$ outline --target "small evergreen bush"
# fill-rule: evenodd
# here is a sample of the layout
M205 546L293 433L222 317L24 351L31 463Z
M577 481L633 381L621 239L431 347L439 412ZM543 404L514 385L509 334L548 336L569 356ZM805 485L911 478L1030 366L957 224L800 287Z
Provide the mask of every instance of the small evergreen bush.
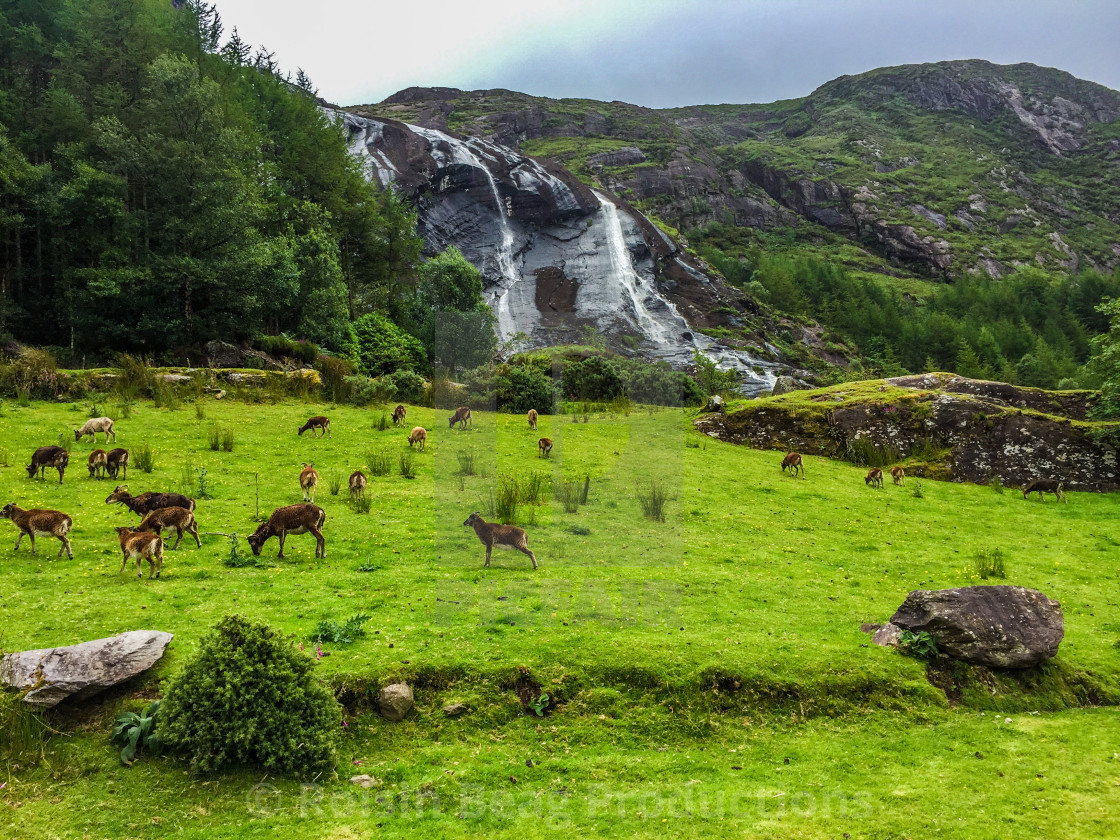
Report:
M329 688L313 675L313 661L296 648L294 639L265 625L240 616L227 616L203 639L198 653L173 680L161 706L160 730L166 744L186 754L195 772L215 772L231 766L257 766L270 772L304 777L332 771L336 763L341 723L340 709Z

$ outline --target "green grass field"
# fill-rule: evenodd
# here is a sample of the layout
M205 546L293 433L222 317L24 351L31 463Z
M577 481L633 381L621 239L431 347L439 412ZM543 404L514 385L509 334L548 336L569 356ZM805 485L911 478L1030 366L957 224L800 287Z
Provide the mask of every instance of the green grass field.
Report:
M375 430L382 411L298 403L267 405L206 401L201 421L190 404L175 412L143 402L117 424L119 446L153 448L154 471L129 470L128 488L195 493L202 468L212 498L197 503L203 546L167 552L162 579L137 581L134 566L122 575L114 526L138 521L127 509L103 504L114 482L87 479L88 441L74 444L72 432L89 415L85 405L5 403L1 412L0 501L64 510L73 517L74 560L56 559L58 541L39 539L37 557L0 521L0 626L6 651L63 645L144 627L177 635L154 675L74 714L49 718L59 729L36 762L4 755L0 835L7 837L211 837L522 836L526 832L706 836L714 831L761 837L1120 837L1120 715L1108 704L1120 697L1120 607L1117 596L1120 503L1115 495L1069 493L1069 504L1025 502L1017 491L923 481L877 491L864 486L861 468L807 457L805 481L781 474L778 454L722 444L693 432L684 412L668 409L617 415L542 417L537 434L518 416L476 412L471 431L448 430L449 412L410 407L405 429ZM265 620L313 646L315 624L368 613L367 634L350 645L325 645L319 670L354 697L337 778L306 787L247 770L215 778L190 778L175 758L145 759L128 770L107 738L113 716L154 696L221 616L233 612ZM1039 589L1063 603L1067 635L1054 662L1025 681L960 672L958 706L928 682L923 663L871 645L859 624L888 619L910 590L976 584L975 555L995 547L1007 558L1007 582ZM482 569L484 549L462 521L485 504L502 477L537 473L553 485L591 481L587 504L570 514L548 493L516 514L541 565L536 573L522 554L495 551L491 569ZM231 532L246 536L274 507L301 501L297 477L302 462L313 462L322 476L315 502L326 509L327 558L316 561L310 536L290 537L283 562L267 542L260 567L227 568ZM418 710L399 725L382 721L360 698L401 677L414 685ZM72 460L64 483L29 481L23 468L35 447L54 443L68 434ZM415 480L401 477L397 464L414 424L430 430ZM518 678L534 679L551 698L543 718L524 712L513 688ZM347 505L346 476L358 467L370 477L371 512L358 514ZM636 495L653 480L668 490L665 523L644 518ZM317 413L330 415L333 438L296 437L300 423ZM233 452L210 451L206 433L216 423L234 430ZM389 453L393 471L375 478L366 466L372 453ZM440 711L449 702L469 703L471 712L452 721ZM551 461L537 458L537 436L556 440ZM355 772L377 777L368 791L347 782ZM475 475L461 475L460 456L474 453ZM339 496L328 491L332 474L343 482Z

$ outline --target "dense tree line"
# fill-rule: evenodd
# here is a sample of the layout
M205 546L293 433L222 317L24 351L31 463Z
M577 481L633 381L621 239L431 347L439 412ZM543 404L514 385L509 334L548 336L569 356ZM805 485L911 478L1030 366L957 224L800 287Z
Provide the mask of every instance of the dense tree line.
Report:
M933 369L1039 387L1096 385L1091 372L1082 367L1089 360L1093 337L1108 330L1108 316L1097 308L1104 299L1120 297L1120 271L1105 275L1090 270L1056 278L1036 268L1022 268L999 280L970 274L937 288L923 300L913 299L870 279L852 277L841 267L818 257L768 253L752 249L742 259L730 258L712 249L704 253L733 283L747 289L782 313L814 319L854 343L862 355L885 374Z
M127 350L171 358L214 338L234 341L264 334L289 333L363 362L391 343L392 366L424 367L436 357L434 313L443 307L471 313L453 328L468 334L444 352L452 365L464 364L493 348L493 330L484 313L479 275L455 253L422 263L414 213L393 193L370 184L342 141L341 129L325 117L302 70L294 79L279 72L274 57L263 47L253 52L235 30L227 38L214 7L191 1L177 9L165 0L2 0L0 15L0 333L32 343L60 345L79 351Z

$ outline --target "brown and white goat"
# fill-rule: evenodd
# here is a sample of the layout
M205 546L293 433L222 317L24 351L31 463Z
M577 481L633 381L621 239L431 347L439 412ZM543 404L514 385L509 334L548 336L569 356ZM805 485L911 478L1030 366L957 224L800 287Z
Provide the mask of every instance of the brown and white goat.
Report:
M407 411L403 404L398 404L392 414L392 421L394 425L403 425L406 417Z
M101 449L95 449L90 454L88 460L89 478L103 478L107 468L107 453Z
M414 427L409 438L409 444L411 449L417 442L419 445L419 449L424 452L426 445L426 430L422 427Z
M553 441L549 438L543 437L538 440L538 457L550 457L550 453L553 446Z
M356 470L349 476L349 490L352 497L363 497L368 484L367 477L360 470Z
M322 531L325 520L325 513L323 509L313 504L304 503L287 506L276 509L265 523L261 524L253 534L248 537L249 544L255 556L259 556L263 545L269 538L276 536L279 540L278 560L284 558L283 550L287 534L298 535L310 532L316 539L316 558L325 557L325 541Z
M1063 491L1064 481L1040 479L1031 482L1024 486L1022 489L1024 499L1028 499L1031 493L1038 492L1040 501L1044 501L1044 497L1045 493L1054 493L1056 500L1060 500L1069 503Z
M28 472L29 478L45 478L45 469L49 467L56 468L59 474L59 483L62 484L64 471L68 465L69 454L64 448L57 446L45 446L37 449L33 454L30 465L26 468Z
M181 507L193 512L196 505L194 500L177 493L165 493L145 492L133 497L128 491L127 485L118 485L109 495L106 499L105 504L122 504L134 513L142 517L152 511L164 508Z
M473 429L473 423L471 409L465 406L458 407L453 415L449 420L449 428L453 428L457 424L463 429L467 428L469 423Z
M903 486L905 482L905 469L900 466L893 466L890 471L895 486Z
M129 461L129 453L127 449L117 448L108 452L106 470L110 477L116 480L119 472L123 471L122 479L127 480L127 468Z
M313 502L315 492L317 487L319 476L318 472L314 469L313 464L304 463L299 478L299 482L303 495L304 502Z
M865 484L882 489L883 485L883 473L882 469L876 467L870 468L865 478Z
M305 424L297 431L300 436L306 431L311 430L317 430L320 432L319 437L326 436L332 437L330 430L330 420L324 416L315 416L309 418Z
M159 535L148 531L140 531L124 526L116 528L123 556L121 569L118 574L123 573L130 559L135 559L139 578L142 578L142 564L145 559L150 565L149 581L154 577L158 579L162 571L164 542Z
M538 416L538 412L534 409L530 409L528 412L528 422L530 430L537 430Z
M75 441L79 441L86 435L91 436L96 443L96 433L105 433L106 437L106 443L108 443L111 435L113 441L116 442L116 436L113 427L113 419L106 417L90 418L80 429L75 430Z
M476 511L462 524L467 527L472 527L480 540L486 547L486 558L484 566L489 568L492 550L495 546L506 549L514 549L523 553L530 557L534 570L538 569L534 553L528 548L526 532L522 529L514 526L485 522Z
M57 510L39 509L25 510L10 502L0 512L0 518L10 519L20 532L13 550L17 550L24 535L30 536L31 554L35 554L35 536L52 536L60 540L62 545L57 556L61 556L64 549L70 559L74 558L68 536L72 526L72 518L68 515Z
M177 550L185 532L195 537L197 547L201 547L196 519L192 511L182 507L168 507L149 511L136 528L137 532L150 531L161 535L164 529L174 529L177 534L177 539L171 550Z
M788 469L791 475L796 475L799 469L803 478L804 472L802 457L799 453L791 452L786 454L781 463L783 473Z

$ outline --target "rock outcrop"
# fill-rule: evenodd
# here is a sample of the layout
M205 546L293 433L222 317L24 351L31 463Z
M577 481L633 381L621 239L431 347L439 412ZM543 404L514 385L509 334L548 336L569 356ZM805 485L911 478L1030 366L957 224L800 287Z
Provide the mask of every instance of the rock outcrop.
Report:
M865 383L859 383L863 390L841 386L796 394L796 403L777 398L756 401L733 413L705 415L693 422L699 430L723 440L771 449L795 450L802 453L844 457L855 447L871 445L895 452L900 460L922 451L926 460L907 468L908 474L982 483L998 478L1003 484L1020 486L1034 479L1060 479L1067 489L1105 491L1120 489L1120 423L1084 423L1093 392L1050 392L944 374L927 374L886 380L868 397Z
M383 717L390 721L396 722L402 720L414 706L414 699L411 687L406 682L391 684L382 689L378 696L378 709Z
M170 633L144 630L127 632L114 637L91 641L69 646L7 654L0 661L0 684L25 692L24 702L44 707L52 707L65 699L82 700L131 678L151 668L162 656L173 637Z
M892 618L890 624L912 632L928 632L936 641L939 650L953 658L979 665L1001 668L1025 668L1037 665L1054 656L1064 635L1064 620L1060 604L1038 591L1016 586L973 586L955 589L912 591Z

